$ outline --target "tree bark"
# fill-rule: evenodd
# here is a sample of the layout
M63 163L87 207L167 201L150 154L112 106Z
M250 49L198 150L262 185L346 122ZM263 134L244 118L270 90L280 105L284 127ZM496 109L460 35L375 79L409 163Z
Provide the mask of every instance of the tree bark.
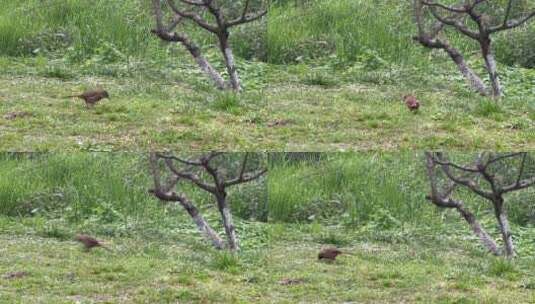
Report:
M450 57L457 66L459 70L468 83L470 87L476 91L480 94L488 97L489 93L484 83L481 79L467 64L465 60L463 55L455 48L451 46L447 40L441 40L437 38L432 38L427 35L422 33L419 37L414 38L421 44L426 47L434 49L441 49L445 51Z
M199 47L192 42L188 40L181 41L181 42L194 58L200 68L206 75L210 77L218 89L225 89L225 81L201 53Z
M469 224L473 232L480 240L485 247L493 254L497 256L501 254L500 253L498 247L496 243L492 238L483 228L472 213L466 209L461 205L456 207L456 209L461 215Z
M182 200L184 201L180 201L180 204L184 207L195 223L201 232L208 240L212 242L213 246L218 249L224 249L224 242L218 234L212 229L208 223L202 216L194 205L186 199Z
M474 71L467 65L465 60L458 50L446 44L444 49L457 66L459 70L464 77L467 81L470 86L479 93L484 96L488 96L488 91L484 83L478 75L474 73Z
M204 236L208 240L212 242L213 246L217 249L224 249L224 242L218 234L213 230L209 224L200 213L193 203L189 199L183 195L180 195L174 192L170 192L164 193L160 188L159 190L159 185L155 185L158 187L149 191L153 194L159 199L166 202L178 202L188 213L193 220L196 225L198 229Z
M231 251L235 251L239 250L239 245L235 230L233 223L232 216L230 209L226 200L226 193L218 193L217 198L218 208L222 217L224 229L228 239L228 246Z
M228 38L229 35L226 29L220 36L219 34L220 47L224 57L226 68L230 78L230 85L234 91L240 91L241 89L240 80L238 75L232 50L229 43Z
M179 33L169 33L165 31L158 29L160 30L153 30L152 32L165 41L176 42L180 42L188 51L192 56L203 73L209 77L213 81L215 85L218 89L225 89L225 81L221 76L212 66L208 61L202 54L200 48L192 41L191 41L187 35Z
M491 41L490 37L484 37L480 42L482 53L485 63L487 72L488 72L492 88L492 97L498 98L502 96L502 90L497 69L497 65L491 47Z
M509 224L507 216L507 211L504 207L503 202L503 198L499 197L494 203L495 213L497 219L504 244L505 252L506 257L512 258L516 255Z

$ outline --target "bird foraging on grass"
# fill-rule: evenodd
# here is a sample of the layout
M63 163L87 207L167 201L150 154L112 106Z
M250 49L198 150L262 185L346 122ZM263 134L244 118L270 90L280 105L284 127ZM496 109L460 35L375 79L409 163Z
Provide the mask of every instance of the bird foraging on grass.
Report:
M16 279L24 277L28 275L29 275L29 273L25 271L20 271L16 272L13 272L5 274L2 278L7 280L10 279Z
M82 235L77 235L75 239L76 240L83 244L86 251L88 251L95 247L100 247L111 252L111 251L112 250L107 247L100 241L90 236L81 234Z
M105 90L101 89L98 89L94 90L90 90L78 95L65 96L67 97L65 98L74 98L72 97L80 98L84 100L87 107L94 106L96 103L105 98L110 98L108 92Z
M341 254L342 254L342 251L341 251L336 248L326 248L322 250L321 250L319 254L318 255L318 260L331 261L335 261L336 257Z
M408 108L411 112L417 112L420 106L420 102L417 100L415 96L411 95L405 95L404 98L405 103Z

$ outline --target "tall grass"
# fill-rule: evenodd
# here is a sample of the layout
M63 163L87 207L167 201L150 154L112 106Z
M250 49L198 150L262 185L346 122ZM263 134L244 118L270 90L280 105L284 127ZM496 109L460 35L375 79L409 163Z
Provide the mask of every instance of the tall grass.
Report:
M421 153L404 152L388 154L350 153L330 153L322 155L321 159L309 161L296 161L292 159L271 158L269 176L263 179L236 187L229 191L229 200L234 214L242 218L290 222L300 222L318 219L337 220L352 225L374 222L384 226L396 225L401 222L428 223L430 218L439 219L436 208L425 200L428 188ZM0 215L17 216L27 216L38 215L60 217L72 222L91 221L110 223L126 223L149 220L156 221L167 213L147 191L152 186L144 155L121 153L74 153L70 154L0 154ZM522 225L535 224L535 210L533 204L534 188L507 195L506 200L512 222ZM205 192L185 183L181 188L202 210L213 209L213 198ZM490 204L465 190L458 193L458 198L462 199L479 215L484 214L493 217ZM451 214L457 219L458 215L452 210ZM184 213L179 207L176 212Z
M166 213L155 198L148 194L148 190L152 185L145 156L140 154L116 153L29 154L0 154L0 214L11 216L29 216L37 214L48 216L61 217L74 222L93 219L103 222L125 222L151 219L155 221ZM259 219L265 218L266 198L265 183L261 180L236 187L229 191L229 200L237 216ZM188 183L180 184L180 189L201 208L211 208L214 204L214 197Z
M395 2L387 0L374 1L356 0L337 0L335 1L312 1L306 6L298 6L282 5L272 7L269 14L268 31L268 54L270 62L283 63L295 61L299 57L311 57L320 56L325 49L334 48L336 53L341 59L354 60L365 51L373 50L381 57L393 62L403 62L421 51L414 44L411 38L414 28L410 14L410 5L403 1Z
M426 215L425 209L421 208L425 204L423 189L418 186L422 184L422 176L418 171L414 156L410 154L398 154L394 155L380 154L341 153L331 155L330 159L315 165L308 163L295 163L283 162L273 165L270 171L269 188L269 201L270 219L277 221L301 221L312 218L333 216L342 217L354 224L369 220L376 216L384 217L385 222L395 218L409 221Z
M419 224L428 224L434 220L439 220L443 214L425 199L429 187L424 168L424 162L421 153L402 152L391 154L348 153L333 153L319 162L292 162L279 158L271 164L268 186L269 194L269 220L288 222L335 219L347 224L359 224L370 221L383 226L394 226L406 221ZM520 225L528 225L535 223L533 200L535 188L509 194L506 199L511 221ZM494 215L490 203L462 187L455 197L462 200L479 216L487 216L492 223ZM473 160L473 155L465 154L455 154L467 161ZM458 215L453 211L447 214L452 216L459 222Z
M232 29L231 40L237 56L246 59L257 59L277 64L284 64L336 54L339 59L346 61L358 60L363 56L377 56L391 63L401 63L422 64L427 63L427 58L422 57L427 51L411 39L415 32L410 1L371 0L307 0L303 1L275 1L269 9L267 20L243 25ZM63 57L75 61L81 61L95 55L108 56L115 60L131 57L146 58L169 56L169 49L160 43L150 32L153 22L150 1L140 0L111 1L107 0L84 1L80 0L28 0L22 1L0 0L0 55L15 56L30 56L38 54ZM516 39L511 41L509 32L499 36L496 44L497 56L503 63L533 66L531 27L526 26L514 32ZM196 27L185 27L188 34L203 47L212 47L215 42L214 36ZM474 51L478 48L468 39L452 34L451 38L452 44L464 51ZM235 1L227 0L227 6L235 6Z
M140 160L121 154L75 154L38 154L18 155L16 160L9 156L4 155L0 161L1 172L0 177L0 214L11 215L25 215L36 212L56 212L76 220L96 215L101 216L107 220L111 221L130 216L141 218L149 207L154 204L146 192L147 180L140 170Z
M168 51L150 31L153 27L153 19L150 1L140 0L117 1L101 0L90 1L72 0L49 0L45 1L33 0L21 2L9 0L0 0L0 55L17 56L27 56L42 53L54 56L53 51L60 50L59 54L78 61L95 55L105 55L112 52L120 55L143 57L166 56ZM248 34L240 28L236 29L237 38L232 37L238 56L249 58L265 58L264 49L265 26L258 22L247 25L253 33ZM202 46L213 45L216 39L205 31L195 27L186 26L186 31Z
M275 63L282 63L293 60L310 48L321 49L322 45L308 45L314 40L324 41L336 47L337 54L344 58L353 59L364 49L375 49L380 56L390 59L401 60L416 48L410 48L412 31L411 19L405 4L393 4L389 0L373 1L363 1L338 0L334 1L317 1L305 8L284 5L271 7L268 25L268 37L264 40L266 24L256 22L234 29L237 38L233 40L237 54L247 58L266 58ZM23 2L8 0L0 0L0 54L14 56L29 55L62 45L71 47L69 56L87 57L103 50L99 49L104 45L108 45L127 55L143 55L153 47L153 54L163 55L165 52L150 33L152 21L151 10L148 1L139 0L119 1L98 0L92 1L68 0L28 0ZM193 31L192 36L201 40L202 44L214 41L200 31Z
M17 1L5 0L0 0L0 4L3 9L0 12L0 54L15 56L28 55L55 47L55 45L62 42L71 47L72 56L88 56L95 53L105 43L110 44L126 54L143 54L149 45L150 33L150 14L146 1L114 1L100 0L90 1L68 0L50 0L46 1L32 0L24 1L24 5Z

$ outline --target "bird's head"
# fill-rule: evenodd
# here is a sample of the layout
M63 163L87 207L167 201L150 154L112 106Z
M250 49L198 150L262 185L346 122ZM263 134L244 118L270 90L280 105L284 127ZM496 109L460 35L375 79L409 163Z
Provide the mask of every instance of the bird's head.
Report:
M103 91L103 95L105 99L106 98L110 99L109 95L107 91Z

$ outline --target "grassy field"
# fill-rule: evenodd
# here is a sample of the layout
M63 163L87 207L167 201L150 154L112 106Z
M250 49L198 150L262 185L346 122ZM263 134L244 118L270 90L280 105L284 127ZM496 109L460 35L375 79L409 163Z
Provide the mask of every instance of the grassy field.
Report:
M186 148L190 150L230 150L307 151L433 149L441 148L458 149L530 150L534 148L535 70L499 64L507 96L496 103L471 93L448 59L438 53L426 52L411 40L413 28L409 10L402 4L382 3L387 9L371 14L354 6L370 5L365 0L358 4L344 0L313 2L304 9L291 6L274 6L265 22L248 25L232 33L244 89L240 95L215 91L180 46L165 46L148 33L151 26L150 12L142 2L128 1L120 6L100 0L95 10L83 3L73 0L63 10L57 0L37 11L38 2L32 1L22 6L7 0L0 29L0 102L0 150L22 151L77 150L113 151ZM65 97L99 86L108 90L112 98L87 110L81 101ZM222 65L210 37L194 31L193 36L204 45L208 56L220 70ZM403 106L402 97L407 94L415 94L422 102L422 109L414 115ZM473 45L454 37L464 51L473 54ZM482 61L470 55L470 63L482 74ZM511 41L499 36L497 42L500 50L511 50L504 47ZM32 15L33 27L17 26Z
M410 68L368 70L358 66L343 70L323 66L315 68L303 64L286 67L244 62L243 67L246 91L238 96L215 91L205 85L203 77L189 71L190 78L182 73L186 69L179 64L164 70L142 63L134 63L130 66L94 66L100 73L86 72L81 68L40 62L38 58L20 62L4 59L0 63L4 71L0 78L0 126L1 134L0 149L17 151L76 150L139 150L168 148L233 150L323 151L340 150L391 150L411 148L487 149L502 150L529 150L534 148L535 95L529 83L535 82L535 74L528 69L519 76L515 69L507 80L518 91L518 95L508 96L497 104L468 92L460 80L444 82L442 73L427 78ZM64 97L101 85L110 92L111 100L105 100L92 109L87 109L82 101ZM423 104L418 114L410 113L403 104L401 97L409 93L416 94Z
M212 249L199 234L191 220L181 208L162 206L146 192L151 182L147 175L145 158L136 154L93 153L4 155L0 159L0 252L0 303L357 303L535 303L535 232L532 188L508 196L509 215L518 257L510 261L486 253L455 212L437 210L425 201L426 188L421 156L413 153L359 153L323 154L321 162L286 162L271 154L267 187L269 219L263 223L244 211L260 197L265 184L260 181L234 190L230 194L241 249L236 255ZM487 207L476 207L480 202L467 192L460 192L461 197L473 210L491 235L498 236L492 213ZM217 211L210 207L210 198L193 188L182 188L199 205L203 214L221 234ZM86 253L73 238L77 233L86 233L101 239L112 251L96 249ZM333 263L317 261L319 249L334 245L346 252Z
M462 235L453 236L448 232L439 237L436 230L418 235L412 230L374 232L325 227L308 224L298 226L277 224L245 225L241 228L256 236L257 242L263 235L265 243L247 246L236 256L216 252L195 242L190 242L183 230L174 230L155 239L152 234L136 231L130 236L101 236L114 251L95 250L86 254L67 234L62 238L42 230L43 222L37 219L21 221L12 219L0 218L0 240L3 245L1 249L0 274L5 275L15 272L24 272L23 277L11 279L2 278L0 299L2 303L290 303L535 303L534 259L532 255L526 255L511 262L489 256ZM318 250L334 242L349 255L342 255L333 263L317 262Z

